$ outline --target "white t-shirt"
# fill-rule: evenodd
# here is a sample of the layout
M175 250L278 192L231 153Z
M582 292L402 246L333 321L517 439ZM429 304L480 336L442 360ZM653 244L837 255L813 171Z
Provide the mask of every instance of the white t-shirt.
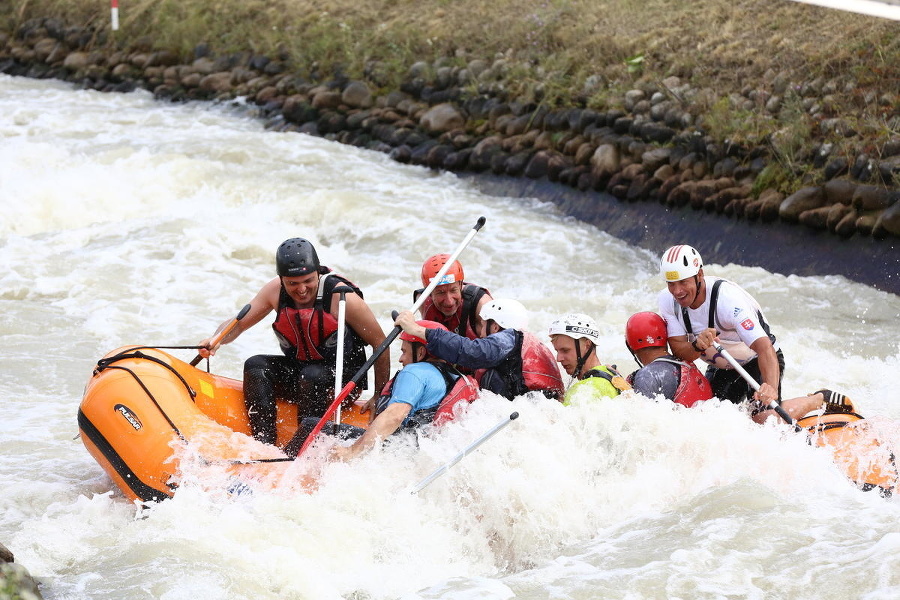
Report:
M705 276L706 288L706 297L702 305L696 309L687 309L693 334L689 333L684 323L682 307L678 305L667 289L663 290L658 297L659 310L667 325L668 337L686 336L689 342L695 341L698 333L708 328L713 285L720 280L714 325L719 333L718 337L724 348L741 364L747 363L758 356L749 346L758 339L768 336L767 330L768 326L758 302L738 285L717 277ZM714 347L709 347L700 358L705 362L718 368L732 368L729 362L716 351ZM774 348L778 350L778 345L773 341Z

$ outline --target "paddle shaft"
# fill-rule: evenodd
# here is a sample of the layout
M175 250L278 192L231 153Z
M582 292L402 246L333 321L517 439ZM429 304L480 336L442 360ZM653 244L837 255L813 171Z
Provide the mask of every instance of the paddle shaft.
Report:
M759 391L761 386L725 348L719 343L714 343L715 348L732 366L745 380L755 391ZM773 410L786 422L796 427L796 422L784 409L777 401L773 401L767 405Z
M346 318L346 294L353 291L349 286L341 286L334 289L339 295L338 321L337 332L337 350L335 370L335 381L333 389L337 392L340 388L343 377L343 367ZM339 404L335 414L335 423L340 424L341 413Z
M216 335L211 340L207 347L211 351L216 349L226 337L238 324L241 319L249 312L251 305L247 303L239 312L234 319L230 322ZM190 363L191 366L195 366L204 358L199 353Z
M360 381L385 350L399 335L401 331L400 327L395 326L382 343L375 349L370 357L342 389L320 419L308 436L297 455L298 459L305 452L340 405L354 390ZM415 312L430 295L441 279L485 223L486 219L483 215L472 229L424 290L415 301L410 311Z
M464 449L448 462L437 469L419 483L412 491L413 494L417 493L426 487L433 481L442 475L495 434L519 417L518 412L513 412L509 416L486 432Z

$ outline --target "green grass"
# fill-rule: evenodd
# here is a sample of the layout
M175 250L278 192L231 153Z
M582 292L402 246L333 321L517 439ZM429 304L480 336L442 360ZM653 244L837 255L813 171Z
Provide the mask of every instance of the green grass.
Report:
M512 96L536 100L548 106L579 105L603 108L617 105L623 92L634 87L658 87L664 78L675 75L708 93L705 127L718 138L755 143L778 131L783 139L775 150L791 172L795 147L814 133L810 123L795 109L769 116L760 108L737 110L727 104L729 95L747 89L767 89L774 74L784 73L793 82L842 77L840 90L831 96L835 113L852 119L864 140L841 140L842 144L877 147L899 129L900 39L895 22L781 0L697 0L689 3L666 0L454 0L206 0L120 0L121 30L97 42L127 48L141 40L151 40L155 47L177 50L185 61L191 60L194 47L203 41L219 54L243 51L288 58L291 68L304 76L314 72L326 79L336 72L359 79L374 62L378 64L377 88L396 89L414 62L449 58L449 63L460 67L474 59L505 61L508 71L502 82ZM55 16L71 24L90 24L108 33L108 3L96 0L8 0L0 5L0 18L10 30L29 18ZM894 92L893 105L863 103L867 90L879 97ZM846 93L843 88L847 79L854 81L859 89Z

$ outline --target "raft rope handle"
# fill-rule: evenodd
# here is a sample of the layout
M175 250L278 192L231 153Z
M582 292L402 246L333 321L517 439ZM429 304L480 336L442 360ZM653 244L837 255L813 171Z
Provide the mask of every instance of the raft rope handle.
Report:
M834 421L836 422L818 423L806 427L806 430L810 433L818 433L831 430L845 427L854 421ZM859 417L860 420L864 420L864 417L855 413L846 413L848 414ZM810 444L812 440L808 440Z
M173 430L183 442L187 443L188 441L161 407L156 399L137 374L130 369L126 367L115 365L110 365L105 368L122 370L130 374L138 383L168 423Z
M222 462L235 465L247 465L252 464L267 463L290 462L295 460L295 458L289 457L284 457L282 458L250 459L224 459L212 462Z
M131 358L144 359L158 364L170 371L179 379L186 389L191 397L192 401L196 402L196 391L192 389L182 375L171 365L156 357L150 356L140 352L141 349L155 349L160 348L173 349L178 349L178 347L159 347L143 346L128 349L129 350L108 358L98 361L97 367L94 371L95 375L107 368L119 368L124 370L128 370L121 367L110 367L111 363ZM153 398L149 391L146 392Z
M118 354L98 360L97 367L94 371L95 374L99 373L108 364L124 358L131 358L136 356L128 353L133 353L140 350L147 349L174 350L201 349L206 347L193 344L188 346L135 346L129 347ZM136 358L146 358L150 359L151 357L142 354ZM165 363L161 363L168 367Z

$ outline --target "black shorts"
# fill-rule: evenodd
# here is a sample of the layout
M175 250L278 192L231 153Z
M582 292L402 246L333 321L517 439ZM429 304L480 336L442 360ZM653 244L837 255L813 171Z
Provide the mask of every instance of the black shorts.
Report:
M755 391L736 370L720 368L709 366L705 374L710 383L715 397L738 404L748 400L752 401ZM749 375L758 382L762 380L757 358L754 359L742 365ZM779 399L781 396L781 386L785 365L784 357L782 351L778 350L776 354L780 371L778 391Z

